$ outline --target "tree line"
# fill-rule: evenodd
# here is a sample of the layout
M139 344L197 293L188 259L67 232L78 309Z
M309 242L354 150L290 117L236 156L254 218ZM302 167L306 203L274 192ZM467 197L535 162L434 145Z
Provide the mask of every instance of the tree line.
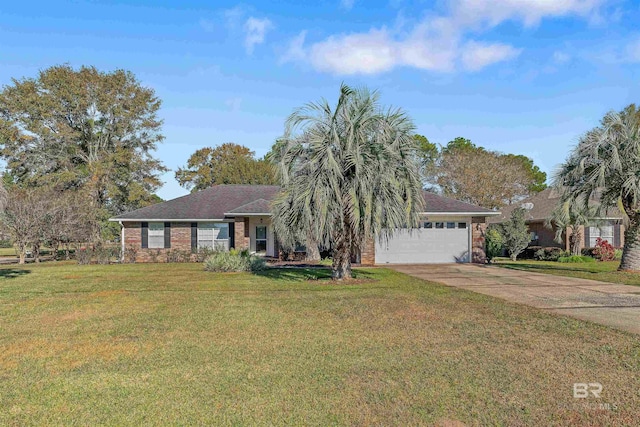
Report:
M70 241L97 243L101 241L118 239L118 226L107 221L109 217L161 201L155 193L161 185L160 175L168 170L154 155L157 145L165 139L158 114L161 104L153 89L143 86L131 72L124 70L105 72L88 65L75 69L68 65L58 65L41 71L33 78L14 79L0 91L0 156L6 165L3 177L6 206L2 224L12 237L22 259L29 248L36 254L44 243L55 246ZM436 146L420 135L414 135L418 150L413 155L419 164L423 185L445 195L488 207L495 207L515 201L544 186L546 176L526 157L496 153L477 146L467 139L457 138L443 147ZM280 139L265 157L258 159L250 148L233 143L198 149L189 158L186 165L175 172L175 178L184 188L195 191L219 184L280 184L283 178L277 175L278 150L283 147ZM505 175L501 180L491 180L484 175L490 168ZM68 229L63 232L57 225L60 221Z

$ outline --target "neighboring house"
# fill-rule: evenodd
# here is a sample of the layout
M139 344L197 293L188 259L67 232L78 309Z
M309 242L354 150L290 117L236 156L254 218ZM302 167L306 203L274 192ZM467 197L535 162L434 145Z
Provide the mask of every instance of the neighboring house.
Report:
M280 257L279 246L271 224L270 203L280 190L278 186L244 185L218 185L188 195L123 214L111 219L120 223L122 227L122 247L135 249L137 261L144 262L151 260L151 251L165 253L169 250L179 250L195 252L204 247L225 250L230 248L247 249L251 252L271 257ZM377 239L366 243L361 254L354 254L354 260L363 264L472 262L484 262L484 232L487 226L486 218L500 213L473 205L425 192L426 212L422 213L420 229L400 230L391 238L382 242Z
M552 188L548 188L520 202L503 208L500 215L490 219L489 223L500 223L509 219L512 212L515 208L521 207L526 210L525 217L531 236L530 246L559 247L570 251L567 230L563 230L561 244L555 240L557 226L552 221L550 226L545 225L560 202L560 194ZM594 247L598 237L608 241L615 247L622 247L624 243L624 232L623 215L618 209L612 209L602 218L594 218L594 225L587 227L581 227L583 239L581 247ZM592 200L593 204L597 204L598 200Z

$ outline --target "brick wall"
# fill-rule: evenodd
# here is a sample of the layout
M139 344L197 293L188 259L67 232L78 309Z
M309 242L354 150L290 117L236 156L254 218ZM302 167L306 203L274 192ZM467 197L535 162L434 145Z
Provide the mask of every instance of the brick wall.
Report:
M365 241L360 252L360 263L363 265L375 265L375 242L373 238L371 238Z
M557 227L553 226L550 228L546 226L544 222L539 221L537 222L529 222L527 225L529 232L533 232L537 235L537 239L531 241L530 245L534 246L553 247L558 247L563 248L564 244L555 241L555 236ZM566 236L564 236L564 240L567 241Z
M487 227L486 218L484 217L472 217L472 262L484 264L486 262L485 241L485 235Z
M249 226L249 218L236 217L233 225L235 234L234 241L235 249L247 249L250 247Z
M141 246L141 222L123 222L125 250L131 248L136 251L136 262L151 262L155 260L157 262L166 262L166 258L167 252L171 250L178 251L191 252L191 224L184 222L171 223L171 249L143 249Z

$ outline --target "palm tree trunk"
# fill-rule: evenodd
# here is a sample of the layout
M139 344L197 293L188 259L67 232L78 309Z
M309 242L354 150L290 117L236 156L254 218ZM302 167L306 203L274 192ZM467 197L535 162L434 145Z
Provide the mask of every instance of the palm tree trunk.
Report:
M625 231L625 240L621 262L618 270L625 271L640 271L640 214L633 215L629 215L629 225Z
M570 246L572 255L580 255L580 245L582 238L582 234L579 229L577 225L572 228L571 234L569 239L570 241Z
M306 249L306 261L312 262L316 262L321 260L320 252L318 248L317 244L313 243L315 244L308 243Z
M345 224L344 228L335 241L335 246L333 251L332 272L332 279L335 280L352 279L351 264L351 242L349 238L351 234L349 227Z
M333 252L332 275L332 279L335 280L352 279L351 264L351 254L349 249L349 245L341 245L341 248L336 248Z

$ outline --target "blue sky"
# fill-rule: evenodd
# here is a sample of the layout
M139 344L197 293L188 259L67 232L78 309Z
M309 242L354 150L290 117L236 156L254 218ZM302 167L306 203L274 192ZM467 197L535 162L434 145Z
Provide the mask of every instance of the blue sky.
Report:
M156 154L172 171L183 164L197 148L231 142L247 145L261 157L283 130L284 120L298 105L324 97L335 101L340 82L380 89L383 103L404 108L415 121L417 132L442 145L459 135L489 149L530 156L546 173L551 173L585 131L596 125L605 112L640 100L640 26L640 3L620 0L494 0L387 1L337 0L258 2L184 1L88 1L4 2L0 8L0 85L9 84L12 77L35 76L39 69L62 63L94 65L104 71L120 68L134 72L144 85L154 88L164 104L161 111L166 139ZM166 199L186 194L169 171L159 195Z

